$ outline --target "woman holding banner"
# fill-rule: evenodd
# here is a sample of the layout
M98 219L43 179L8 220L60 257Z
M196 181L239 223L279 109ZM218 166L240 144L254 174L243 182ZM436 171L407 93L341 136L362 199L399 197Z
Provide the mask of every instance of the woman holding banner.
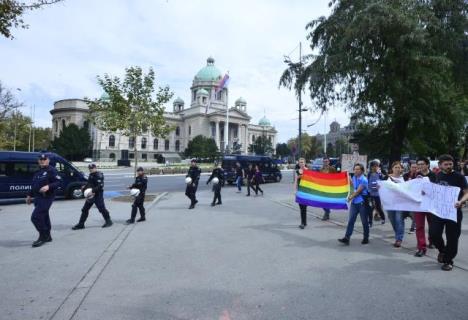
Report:
M403 240L404 232L404 219L402 211L388 210L387 212L388 218L390 221L393 229L395 233L395 242L393 246L397 248L401 247L401 244ZM388 177L388 181L389 180L395 183L401 183L405 181L402 175L403 168L400 161L396 161L392 163L391 172Z
M305 159L304 158L300 158L298 162L298 169L296 169L295 173L295 179L294 183L295 189L294 188L295 193L297 193L302 176L305 170L308 170L305 163ZM307 206L302 204L299 204L301 217L301 223L299 226L300 229L304 229L307 225Z

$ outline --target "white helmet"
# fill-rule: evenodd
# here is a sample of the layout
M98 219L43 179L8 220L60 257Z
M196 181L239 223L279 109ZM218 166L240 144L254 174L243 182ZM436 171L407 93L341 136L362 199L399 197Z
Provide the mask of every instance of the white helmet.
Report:
M89 199L93 198L94 194L93 196L92 188L89 188L85 189L84 193L84 197L88 199Z
M218 184L219 183L219 179L216 177L215 176L212 180L213 185L214 184Z
M140 193L140 190L136 188L132 188L130 191L130 195L133 197L138 197Z
M186 177L185 179L185 183L188 184L192 183L192 181L191 177Z

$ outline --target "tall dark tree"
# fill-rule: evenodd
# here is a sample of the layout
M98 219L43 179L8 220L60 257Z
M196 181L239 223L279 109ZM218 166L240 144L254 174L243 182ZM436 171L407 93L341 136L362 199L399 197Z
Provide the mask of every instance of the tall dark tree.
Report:
M219 153L216 144L215 140L211 138L208 138L202 135L195 136L191 141L189 141L188 145L185 151L185 156L188 157L200 159L208 159L213 160L217 157Z
M277 143L276 148L276 155L279 157L287 157L291 156L291 152L290 148L289 148L287 143Z
M272 154L274 150L272 146L271 140L267 138L268 137L261 135L263 136L259 136L255 139L254 143L249 146L248 151L255 154L260 155Z
M77 161L89 156L92 148L92 143L89 132L87 128L80 128L74 124L70 124L64 128L60 134L60 136L52 141L52 147L54 150L56 152L69 160Z
M361 121L373 128L373 136L391 160L398 160L405 149L417 147L421 152L430 152L437 144L437 150L453 151L451 147L457 144L467 118L466 71L460 74L460 70L466 70L467 45L466 20L468 4L462 0L445 1L399 0L392 1L370 0L331 0L332 14L328 17L321 17L307 24L311 49L317 52L317 56L311 56L303 72L297 77L297 65L288 60L289 67L284 73L280 81L282 85L302 89L306 83L316 108L324 110L337 103L343 103L350 112L357 115Z

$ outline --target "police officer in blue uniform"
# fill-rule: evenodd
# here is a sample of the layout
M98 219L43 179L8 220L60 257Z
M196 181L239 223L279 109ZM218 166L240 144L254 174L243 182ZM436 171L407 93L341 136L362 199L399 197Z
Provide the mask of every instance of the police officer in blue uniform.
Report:
M191 162L191 166L186 176L186 177L190 177L192 181L191 183L187 184L185 195L191 200L191 205L190 203L189 209L193 209L198 201L196 198L196 193L201 173L201 171L196 164L196 160L192 158Z
M103 190L104 186L104 176L102 172L97 171L97 168L95 164L89 164L88 166L90 173L88 180L86 185L82 187L82 191L91 188L92 190L93 196L87 199L82 209L82 213L79 222L71 229L76 230L83 229L85 228L84 224L88 217L89 213L89 209L95 204L99 211L102 215L106 223L101 227L103 228L110 227L113 223L110 217L110 215L104 204Z
M39 247L47 242L51 242L52 238L50 233L51 229L51 224L49 214L49 210L55 198L55 192L61 185L61 179L55 168L49 165L49 160L47 154L41 154L38 159L38 162L40 167L33 177L31 189L28 193L26 200L27 204L34 202L34 209L30 219L39 233L39 237L32 245L32 247Z
M211 182L214 177L218 178L218 183L213 185L212 189L214 193L214 197L211 206L220 205L222 204L221 193L221 189L224 184L224 171L222 168L220 162L214 170L213 170L211 175L207 181L206 184L210 184L208 183Z
M131 224L135 222L136 215L137 213L137 209L139 209L140 217L136 222L141 222L146 220L145 215L144 201L146 189L147 189L147 185L148 179L144 172L144 170L141 166L137 170L137 175L133 184L129 188L130 190L134 188L140 190L139 194L135 199L132 205L131 218L126 221L127 224Z

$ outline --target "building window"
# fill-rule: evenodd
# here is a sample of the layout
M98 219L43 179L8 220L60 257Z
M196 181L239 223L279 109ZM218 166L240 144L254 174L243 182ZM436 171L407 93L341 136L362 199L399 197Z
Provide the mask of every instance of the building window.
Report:
M64 130L66 126L66 122L63 118L62 120L62 130Z
M169 142L170 144L169 140L165 140L165 150L168 151L169 149Z
M202 97L202 104L206 104L207 98L206 97Z
M153 144L153 148L154 150L158 150L159 144L159 143L158 139L154 139Z
M222 91L218 91L216 94L216 100L222 100Z
M146 149L147 141L147 140L144 136L141 141L141 147L142 149Z
M109 157L111 160L115 160L116 155L114 154L116 153L110 153Z
M176 127L176 131L175 132L176 136L179 136L180 134L180 127Z
M115 147L115 137L114 135L110 135L109 138L109 147Z
M89 122L88 121L84 121L83 123L83 127L87 129L89 128Z
M255 143L255 135L252 135L252 142Z
M180 149L180 141L178 140L176 140L175 145L175 150L178 152Z
M188 134L191 135L191 126L189 126L188 129Z
M134 153L129 153L129 159L134 159Z
M212 122L211 125L211 137L215 138L216 134L216 123Z
M135 145L135 138L133 137L129 137L129 149L134 149Z
M142 159L145 160L147 160L147 154L145 153L142 154Z
M55 132L58 132L58 122L56 119L54 122L54 128Z

